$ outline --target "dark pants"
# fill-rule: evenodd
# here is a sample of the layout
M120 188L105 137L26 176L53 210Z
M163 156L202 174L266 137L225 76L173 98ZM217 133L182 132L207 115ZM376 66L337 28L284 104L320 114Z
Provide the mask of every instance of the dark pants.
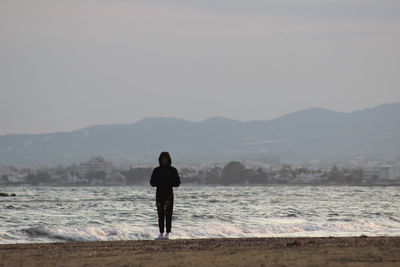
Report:
M156 195L156 202L158 217L158 222L160 234L164 232L164 219L166 222L166 232L169 233L171 232L172 215L173 211L173 202L174 198L173 193L169 193L171 194L163 195Z

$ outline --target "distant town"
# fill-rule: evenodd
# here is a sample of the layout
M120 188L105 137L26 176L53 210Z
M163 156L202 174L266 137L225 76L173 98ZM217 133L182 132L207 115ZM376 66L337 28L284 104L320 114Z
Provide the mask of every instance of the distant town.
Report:
M395 160L388 162L369 162L361 158L357 158L346 164L293 163L289 164L279 163L262 164L254 162L231 161L224 164L211 164L196 166L181 165L177 167L181 176L182 184L215 185L272 185L276 184L299 185L400 185L400 160ZM132 165L124 166L115 166L112 162L105 159L101 156L95 156L87 161L67 166L45 167L41 166L31 167L18 167L10 166L0 167L0 186L17 186L21 185L42 186L111 186L134 185L148 185L152 169L156 166L136 166Z

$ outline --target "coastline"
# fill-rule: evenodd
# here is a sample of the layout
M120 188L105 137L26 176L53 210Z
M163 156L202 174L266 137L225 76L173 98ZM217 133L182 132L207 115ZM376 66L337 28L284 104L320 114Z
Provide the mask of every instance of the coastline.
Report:
M206 186L223 187L266 187L264 188L272 187L313 187L317 188L318 187L322 188L327 187L352 187L371 188L375 188L400 187L400 184L321 184L297 184L293 183L281 184L231 184L227 185L221 184L202 184L188 183L180 187L183 188L187 186L200 187ZM11 188L11 191L4 190L0 192L0 199L7 199L22 196L14 192L13 188L41 188L45 187L54 188L94 188L92 187L100 188L104 188L133 187L131 188L140 187L148 187L147 184L141 184L119 185L54 185L50 184L36 185L18 184L20 185L8 185L4 188Z
M360 236L358 237L331 237L243 238L182 239L156 241L148 240L77 242L13 244L0 244L0 266L320 266L324 265L331 266L400 266L400 236Z

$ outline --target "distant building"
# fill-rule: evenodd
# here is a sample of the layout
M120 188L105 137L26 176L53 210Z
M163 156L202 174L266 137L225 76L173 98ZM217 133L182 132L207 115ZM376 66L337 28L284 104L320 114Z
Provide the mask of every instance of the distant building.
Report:
M384 165L380 167L380 178L383 180L392 180L396 179L398 175L397 170L397 166L391 165Z
M380 169L378 168L370 168L368 169L364 169L363 172L363 183L373 183L379 180L380 178Z
M393 181L399 179L400 173L400 169L398 166L394 165L380 165L382 166L372 168L364 169L363 172L363 182L366 183L385 183Z
M80 163L79 170L78 172L80 177L85 177L87 173L100 172L105 172L106 174L110 174L112 170L112 163L109 161L105 161L105 159L104 158L100 156L96 156L91 159L87 162L84 162Z

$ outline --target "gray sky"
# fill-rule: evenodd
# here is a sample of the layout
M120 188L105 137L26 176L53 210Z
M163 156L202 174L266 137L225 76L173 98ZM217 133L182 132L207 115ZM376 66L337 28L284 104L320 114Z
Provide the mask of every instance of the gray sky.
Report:
M341 111L351 111L388 102L400 102L400 1L396 0L204 0L140 1L128 0L0 0L0 134L17 133L37 133L74 130L89 125L111 123L130 123L145 117L169 116L197 121L214 116L223 116L241 120L270 119L286 113L310 107L321 107Z

